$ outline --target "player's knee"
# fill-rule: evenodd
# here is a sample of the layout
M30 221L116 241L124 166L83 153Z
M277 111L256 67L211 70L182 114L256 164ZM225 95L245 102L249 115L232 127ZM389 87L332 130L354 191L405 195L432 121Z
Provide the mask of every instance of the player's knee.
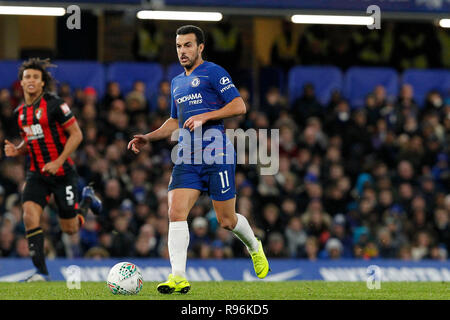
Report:
M32 212L33 211L24 210L23 215L23 220L25 224L29 224L37 220L38 215L37 214Z
M24 204L23 209L23 219L25 226L32 228L36 227L36 225L39 225L40 216L40 212L35 208L31 205Z
M171 207L169 207L168 213L169 221L173 222L178 221L182 221L186 220L186 217L184 211Z

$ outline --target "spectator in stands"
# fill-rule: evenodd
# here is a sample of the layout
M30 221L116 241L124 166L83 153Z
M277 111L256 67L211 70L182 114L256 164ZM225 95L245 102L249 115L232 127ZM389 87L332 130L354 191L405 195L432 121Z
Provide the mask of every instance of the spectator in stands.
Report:
M375 97L374 93L369 93L371 94L368 94L365 100L365 104L364 109L366 114L367 120L367 128L370 133L374 132L377 121L380 119L381 115L381 111L384 106L380 107L377 103L376 97Z
M395 259L397 257L398 253L398 249L393 241L389 229L385 228L383 228L378 231L378 240L377 244L379 249L379 254L381 258L391 259Z
M299 216L292 216L289 220L285 232L285 238L287 239L286 243L290 257L295 258L301 256L302 252L307 240L307 234L303 228L303 225Z
M215 232L215 241L220 241L220 243L223 247L224 255L225 253L228 258L234 257L235 254L233 250L233 243L236 242L235 239L226 229L222 228L217 228ZM237 256L240 257L246 255L245 250L242 249L242 246L237 245L235 248L239 251ZM253 223L251 223L252 229L254 229L254 227ZM214 244L213 242L213 246L214 248Z
M97 231L99 228L98 223L95 218L91 215L88 215L85 220L85 224L83 226L80 231L80 242L82 247L82 251L85 252L89 250L89 249L98 245L98 231Z
M148 113L148 105L146 97L146 86L144 82L138 80L133 83L133 87L131 91L126 95L125 100L127 112L129 115L133 123L135 122L137 118L142 117L146 117Z
M343 181L346 177L342 177L336 181L332 181L328 183L326 188L324 192L324 207L325 211L329 213L332 217L347 210L347 206L351 199L350 198L348 193L343 189L339 185L339 181Z
M287 258L289 255L285 245L285 241L283 236L281 233L277 232L271 232L268 237L266 247L267 245L267 251L266 256L269 258Z
M405 113L415 116L418 114L418 109L419 107L417 103L414 98L414 90L412 86L412 85L406 83L401 86L399 95L397 101L397 107L399 114L399 116L404 116Z
M442 96L440 92L437 90L432 90L427 94L424 106L425 107L421 110L422 116L430 113L434 113L440 115L442 114L444 105L444 101Z
M435 245L430 248L430 251L429 255L427 255L425 259L429 259L442 261L446 261L447 259L448 253L446 249L444 247Z
M290 158L296 157L298 150L298 146L293 128L286 126L282 126L280 129L279 136L280 134L279 155L282 156L286 156Z
M317 99L315 91L314 85L310 83L304 84L302 95L294 101L292 108L293 114L297 124L303 126L310 117L316 117L322 119L324 115L324 109Z
M99 260L109 258L109 252L105 249L101 247L92 247L85 253L84 258Z
M211 254L210 258L217 259L224 259L231 258L232 256L232 252L230 248L229 247L225 247L221 240L214 240L211 245Z
M202 246L204 244L210 245L211 241L208 230L208 220L201 216L197 216L192 220L191 227L189 246L188 250L190 255L194 256L199 257L202 250Z
M332 220L328 213L323 211L322 204L320 200L314 197L309 203L306 211L302 215L302 221L306 231L308 235L316 237L319 241L319 245L320 249L324 248L326 242L330 236L330 229Z
M413 261L414 260L420 260L426 257L430 252L430 248L432 244L432 240L429 233L427 231L423 230L416 233L414 237L414 243L411 249L411 253Z
M2 89L0 92L0 126L2 133L2 138L7 137L15 137L19 134L15 124L13 113L15 107L11 106L11 97L10 93L8 89Z
M21 85L19 80L15 80L17 81L14 81L11 87L11 106L18 106L23 100L23 89Z
M445 208L437 208L434 212L434 217L433 221L434 223L434 228L436 235L436 240L437 244L446 248L447 252L450 252L450 212Z
M88 105L92 105L94 106L96 110L100 110L97 90L93 87L88 87L84 88L83 93L81 96L80 102L80 106Z
M135 236L128 230L129 224L129 218L123 215L120 215L114 219L114 230L113 235L111 241L111 247L110 249L112 257L126 257L132 254L135 242Z
M13 232L12 229L4 226L0 229L0 252L2 257L7 257L11 255L13 253L14 249L14 239L15 237Z
M274 201L277 199L280 194L280 190L277 185L276 180L274 176L267 175L263 175L257 188L257 190L261 198L264 203Z
M338 239L334 238L329 238L326 243L324 250L319 253L320 258L323 259L339 260L342 256L343 248L342 244Z
M106 92L102 100L102 106L103 104L102 110L108 111L111 105L112 101L119 99L123 100L124 99L123 95L121 91L120 85L119 83L115 81L110 81L112 82L108 82L106 88Z
M270 203L263 207L263 214L261 224L261 228L269 233L277 232L280 233L284 233L284 225L281 217L280 216L280 211L278 207L274 203Z
M343 258L352 258L353 254L353 240L351 236L347 232L345 216L339 212L334 218L330 230L330 236L331 238L339 240L341 247L339 256Z
M397 258L404 261L411 261L412 259L412 250L410 245L404 245L399 248L399 252Z
M166 119L170 116L170 105L168 100L163 96L158 96L156 105L156 109L153 113L152 116L155 116L165 120Z
M329 110L324 120L324 128L326 133L331 136L343 133L341 132L346 132L348 127L350 123L351 115L350 111L350 107L347 101L343 100L338 102L333 110Z
M268 117L270 126L273 127L275 122L279 118L282 111L288 111L288 103L285 97L281 93L279 87L270 87L266 93L263 101L259 109L261 112L265 113Z
M12 257L21 258L28 258L30 253L29 252L28 243L27 239L23 236L18 236L15 242L15 249L13 253L11 255Z
M306 259L310 261L316 261L318 258L319 248L318 239L313 236L308 236L304 247L304 251L303 249L300 254L300 258L302 258Z
M298 218L299 213L297 209L297 206L296 197L292 197L288 196L284 198L283 199L280 206L282 219L283 219L283 223L287 226L289 221L292 217L297 216Z

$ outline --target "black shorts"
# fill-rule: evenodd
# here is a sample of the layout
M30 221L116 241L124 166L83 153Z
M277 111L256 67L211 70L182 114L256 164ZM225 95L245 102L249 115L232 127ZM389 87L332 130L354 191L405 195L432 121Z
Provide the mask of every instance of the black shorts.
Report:
M51 194L53 194L58 210L59 217L65 219L75 218L79 210L78 176L76 172L72 171L63 176L44 176L35 172L27 172L26 183L22 195L22 203L29 201L35 202L43 208L48 204Z

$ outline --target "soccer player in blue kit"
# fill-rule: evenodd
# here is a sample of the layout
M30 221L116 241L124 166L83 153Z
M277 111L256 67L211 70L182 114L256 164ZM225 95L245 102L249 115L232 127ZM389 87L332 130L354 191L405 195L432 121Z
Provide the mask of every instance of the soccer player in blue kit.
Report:
M247 111L245 105L229 74L221 67L211 62L203 60L202 55L205 46L203 30L195 26L187 25L179 28L176 33L176 47L179 61L186 71L172 79L171 90L171 116L157 129L144 135L135 135L127 147L137 154L146 143L170 137L177 128L181 131L178 142L179 149L183 149L182 161L176 161L173 170L168 189L169 224L168 239L168 247L172 272L166 281L157 285L159 293L170 294L174 292L187 293L191 287L186 277L186 265L189 234L187 219L189 212L203 191L209 194L220 226L233 232L246 246L251 256L256 274L259 278L265 278L270 269L260 240L256 238L246 218L235 211L236 200L235 177L236 155L231 143L226 136L222 119L243 114ZM210 149L212 138L224 143L219 147ZM198 161L197 155L203 155L206 150L210 155L209 161L203 158ZM204 132L212 132L218 133L215 137L205 137ZM195 135L201 129L201 136ZM211 162L215 158L220 160Z

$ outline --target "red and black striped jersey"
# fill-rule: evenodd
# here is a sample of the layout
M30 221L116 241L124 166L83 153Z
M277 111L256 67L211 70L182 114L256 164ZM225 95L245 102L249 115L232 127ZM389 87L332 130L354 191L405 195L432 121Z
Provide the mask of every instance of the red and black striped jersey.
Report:
M46 92L44 95L31 105L22 104L14 110L21 135L27 144L29 158L27 170L37 172L43 175L50 175L47 173L42 173L42 169L46 163L56 160L63 151L65 145L68 137L64 129L75 123L76 119L69 107L62 99ZM75 170L73 160L69 157L56 173L57 176L63 176L70 172Z

